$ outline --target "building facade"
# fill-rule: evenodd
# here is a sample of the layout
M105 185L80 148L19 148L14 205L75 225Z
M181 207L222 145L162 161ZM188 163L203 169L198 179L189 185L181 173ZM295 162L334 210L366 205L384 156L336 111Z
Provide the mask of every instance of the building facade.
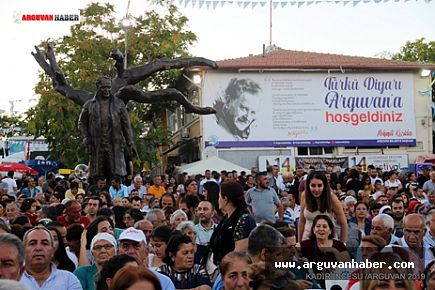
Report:
M283 172L293 170L295 166L309 166L322 167L327 164L345 167L356 165L366 166L372 164L388 169L405 168L420 156L433 153L433 132L431 76L421 74L423 69L433 70L435 66L400 61L284 50L279 50L265 54L217 62L220 69L189 72L201 75L201 83L185 86L194 103L215 108L217 115L198 116L183 113L181 107L177 112L168 114L167 125L173 132L173 147L165 151L168 162L188 163L201 159L204 153L217 152L218 156L246 168L257 167L264 169L267 164L278 164ZM185 79L193 80L192 76Z

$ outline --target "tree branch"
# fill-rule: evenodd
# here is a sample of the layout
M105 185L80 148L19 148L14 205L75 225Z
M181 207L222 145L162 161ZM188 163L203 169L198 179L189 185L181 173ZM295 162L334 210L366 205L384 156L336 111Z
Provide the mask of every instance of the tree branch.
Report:
M117 96L123 99L128 99L133 100L140 103L158 103L164 101L175 101L186 108L186 113L195 113L200 115L215 114L216 110L210 107L201 107L193 105L186 97L186 96L176 89L172 88L164 89L156 91L146 92L139 89L132 85L127 85L119 90Z
M153 74L160 71L187 67L204 66L210 67L214 69L218 67L215 61L200 57L193 57L191 58L179 58L172 60L155 60L150 62L146 64L124 70L122 74L120 74L118 68L118 76L113 79L112 91L117 91L122 87L128 85L133 85L139 82L144 80ZM116 61L115 67L117 67L120 56L123 60L123 54L119 51L115 54L112 53L112 56Z

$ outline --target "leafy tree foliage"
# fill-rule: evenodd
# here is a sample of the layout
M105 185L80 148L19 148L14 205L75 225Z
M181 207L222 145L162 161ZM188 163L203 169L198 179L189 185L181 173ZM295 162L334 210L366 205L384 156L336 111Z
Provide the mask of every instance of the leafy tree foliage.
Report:
M89 91L96 91L95 82L98 77L103 75L114 76L116 72L110 54L112 50L117 48L123 51L125 36L127 35L128 46L127 59L129 67L145 63L155 59L171 58L188 56L188 48L196 40L196 36L186 29L188 19L180 14L175 6L162 3L166 8L165 12L160 14L153 10L133 19L133 25L126 33L121 29L120 20L115 17L114 5L106 4L98 4L94 3L85 8L81 14L81 22L71 27L70 34L54 40L47 40L40 43L39 48L44 50L48 42L53 43L56 50L56 57L69 83L74 87ZM41 95L39 103L27 112L28 131L35 136L44 136L49 144L52 155L67 167L72 168L77 164L87 162L80 134L77 128L77 122L81 109L78 105L54 91L49 77L41 72L40 80L35 89L36 93ZM153 104L138 104L130 102L127 106L135 135L140 158L150 166L155 166L157 161L156 150L159 145L168 144L168 132L160 127L161 122L159 118L162 109L175 107L173 103ZM158 89L172 86L179 75L179 71L171 70L159 73L137 85L145 90L149 88Z
M414 41L407 41L405 45L401 48L399 53L393 55L393 59L400 60L417 62L426 63L435 63L435 41L431 41L425 42L425 38L421 38Z

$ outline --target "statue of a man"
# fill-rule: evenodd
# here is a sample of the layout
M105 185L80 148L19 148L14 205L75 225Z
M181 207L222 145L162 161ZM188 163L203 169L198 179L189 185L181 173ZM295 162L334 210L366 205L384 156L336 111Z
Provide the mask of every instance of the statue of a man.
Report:
M97 91L93 99L89 100L84 104L79 120L79 128L82 135L85 147L90 159L89 172L89 176L93 177L100 176L105 176L107 181L114 176L123 176L127 175L124 154L124 150L129 149L135 157L137 152L134 142L133 135L127 111L124 102L117 97L111 94L111 88L112 82L110 77L101 77L96 81Z

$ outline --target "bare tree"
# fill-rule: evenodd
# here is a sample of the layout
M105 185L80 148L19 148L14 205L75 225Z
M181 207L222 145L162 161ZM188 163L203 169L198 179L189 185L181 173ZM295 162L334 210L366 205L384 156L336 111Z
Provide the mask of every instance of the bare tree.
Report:
M169 100L177 101L180 104L185 107L187 113L194 113L203 115L216 113L215 109L208 107L201 107L193 105L182 92L174 88L170 88L152 91L144 91L134 86L139 82L144 80L157 72L173 69L198 66L205 66L217 69L217 64L213 61L201 57L179 58L171 60L155 60L140 66L124 69L124 56L118 49L111 52L111 56L115 61L115 66L117 74L112 80L111 90L112 94L123 100L125 104L130 100L140 103L156 103ZM69 85L62 70L59 66L55 58L53 46L50 43L44 53L35 46L36 52L32 52L33 56L43 70L50 76L55 90L65 96L69 98L77 104L83 106L85 102L93 98L94 93L83 90L77 89Z

